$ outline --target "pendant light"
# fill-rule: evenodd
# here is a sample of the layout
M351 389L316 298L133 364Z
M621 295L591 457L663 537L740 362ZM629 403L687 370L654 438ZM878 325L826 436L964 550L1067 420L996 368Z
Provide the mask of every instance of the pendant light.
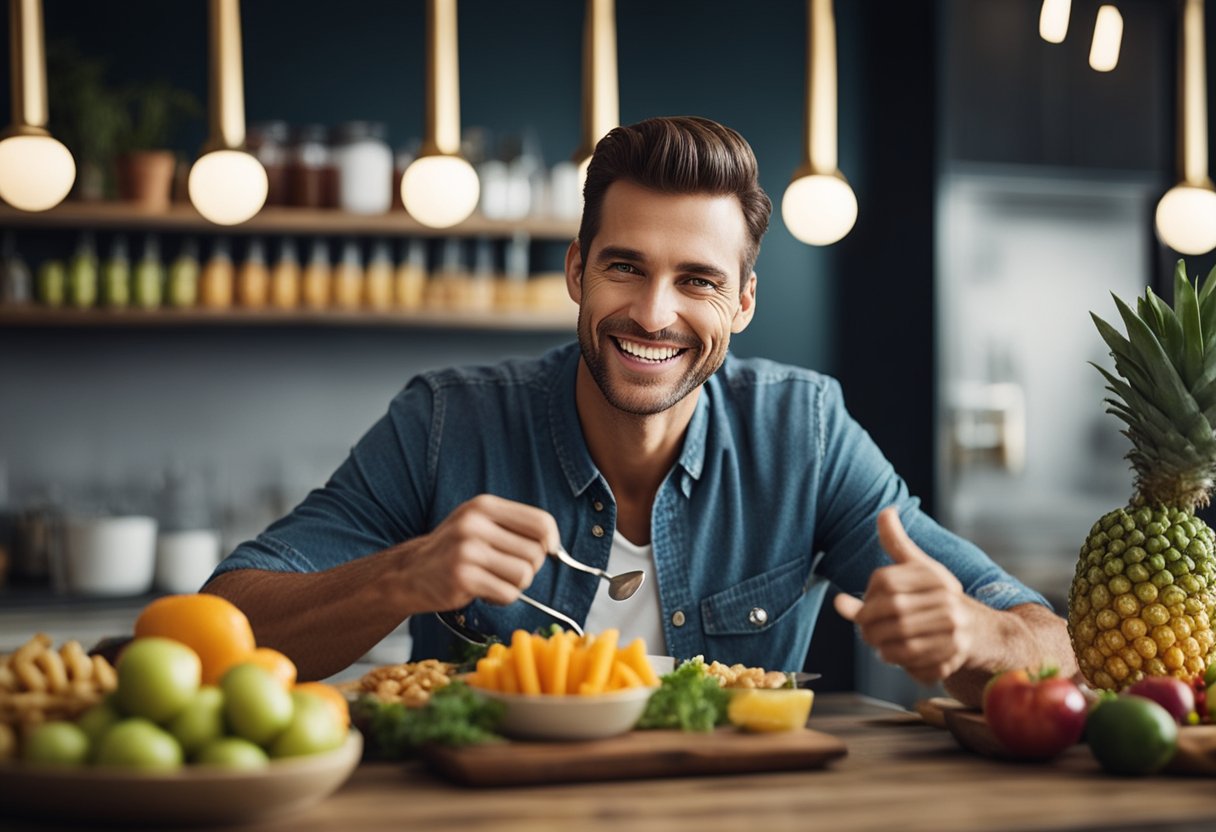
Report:
M457 16L456 0L427 0L427 79L424 141L418 157L407 167L402 179L401 190L403 202L408 212L422 224L435 228L445 228L458 224L470 216L478 203L481 186L475 170L460 154L460 133Z
M44 211L60 203L68 194L76 178L76 166L70 151L47 131L48 111L42 6L41 0L10 0L11 76L12 124L0 135L0 198L16 208L26 211Z
M1181 88L1179 105L1180 117L1180 165L1182 180L1162 197L1156 208L1156 230L1162 242L1176 252L1193 255L1206 253L1216 247L1216 192L1208 175L1207 156L1208 152L1203 0L1186 0L1183 11L1180 65Z
M1063 42L1066 36L1069 22L1071 7L1071 0L1043 0L1040 16L1039 27L1040 35L1045 41L1058 44Z
M798 240L813 245L827 245L837 242L849 233L857 218L858 206L855 194L837 167L837 93L835 25L831 0L808 0L807 102L804 120L804 157L784 195L782 202L782 216L787 227Z
M209 0L209 138L203 153L190 170L187 190L194 207L209 221L222 225L234 225L245 221L257 214L264 204L268 193L268 177L260 161L245 151L245 121L239 0Z
M1117 8L1111 5L1102 5L1097 14L1089 58L1090 67L1099 72L1111 72L1117 66L1124 26L1122 17Z
M619 94L617 56L617 44L614 0L587 0L583 36L581 142L574 155L578 168L579 195L581 196L588 166L596 145L608 132L619 125Z

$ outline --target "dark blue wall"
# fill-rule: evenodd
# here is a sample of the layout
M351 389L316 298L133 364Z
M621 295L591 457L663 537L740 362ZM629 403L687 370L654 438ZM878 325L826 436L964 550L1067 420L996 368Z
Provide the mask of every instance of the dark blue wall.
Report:
M626 123L661 114L696 114L715 118L739 130L751 141L760 162L762 183L777 205L799 157L804 88L806 10L803 2L740 3L735 0L619 0L617 6L621 119ZM242 4L247 119L332 124L357 118L386 122L393 145L403 145L422 134L426 6L421 1L355 0L340 4L307 0L263 0ZM482 127L497 139L534 130L548 164L570 156L579 140L583 4L577 0L525 0L510 3L468 0L459 6L462 125ZM206 98L206 3L202 0L109 0L44 0L47 38L69 38L87 55L104 57L115 83L163 77ZM760 298L756 322L735 343L736 353L766 357L835 371L832 254L797 243L784 228L777 211L758 263ZM194 153L206 134L201 120L180 131L179 150ZM842 129L855 122L858 102L842 95ZM842 167L855 171L858 162L847 135L842 142ZM842 21L841 40L853 37Z

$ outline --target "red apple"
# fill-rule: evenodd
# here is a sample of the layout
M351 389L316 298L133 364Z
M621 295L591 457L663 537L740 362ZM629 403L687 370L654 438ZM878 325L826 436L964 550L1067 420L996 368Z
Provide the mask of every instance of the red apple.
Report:
M1124 691L1127 694L1147 698L1162 706L1179 725L1187 725L1191 714L1195 712L1195 697L1192 688L1180 679L1170 676L1148 676L1136 682Z

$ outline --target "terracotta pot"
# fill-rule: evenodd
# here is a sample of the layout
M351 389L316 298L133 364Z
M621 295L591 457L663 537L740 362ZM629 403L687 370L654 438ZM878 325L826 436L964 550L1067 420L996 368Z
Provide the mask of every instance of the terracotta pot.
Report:
M120 155L117 160L118 186L119 199L133 203L141 208L153 211L165 211L169 208L176 160L174 153L167 150L137 151Z

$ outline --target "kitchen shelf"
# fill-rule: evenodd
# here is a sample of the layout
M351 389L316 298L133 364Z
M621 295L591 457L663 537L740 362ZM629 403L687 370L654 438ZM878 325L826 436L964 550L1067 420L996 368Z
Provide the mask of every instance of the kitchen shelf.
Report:
M572 240L578 233L578 220L538 217L519 220L492 220L476 215L450 229L433 229L421 224L402 211L376 215L361 215L330 209L313 209L278 207L265 208L249 221L235 226L221 226L209 222L188 204L174 204L166 211L151 211L123 202L76 202L68 201L46 212L30 213L0 205L0 226L8 227L151 231L220 234L280 234L422 236L445 237L509 237L518 231L543 240Z
M578 308L571 303L568 308L533 310L441 310L435 309L378 311L329 309L315 310L230 309L221 311L206 309L111 310L107 309L51 309L36 306L0 307L0 327L123 327L230 326L401 327L544 332L574 332Z

